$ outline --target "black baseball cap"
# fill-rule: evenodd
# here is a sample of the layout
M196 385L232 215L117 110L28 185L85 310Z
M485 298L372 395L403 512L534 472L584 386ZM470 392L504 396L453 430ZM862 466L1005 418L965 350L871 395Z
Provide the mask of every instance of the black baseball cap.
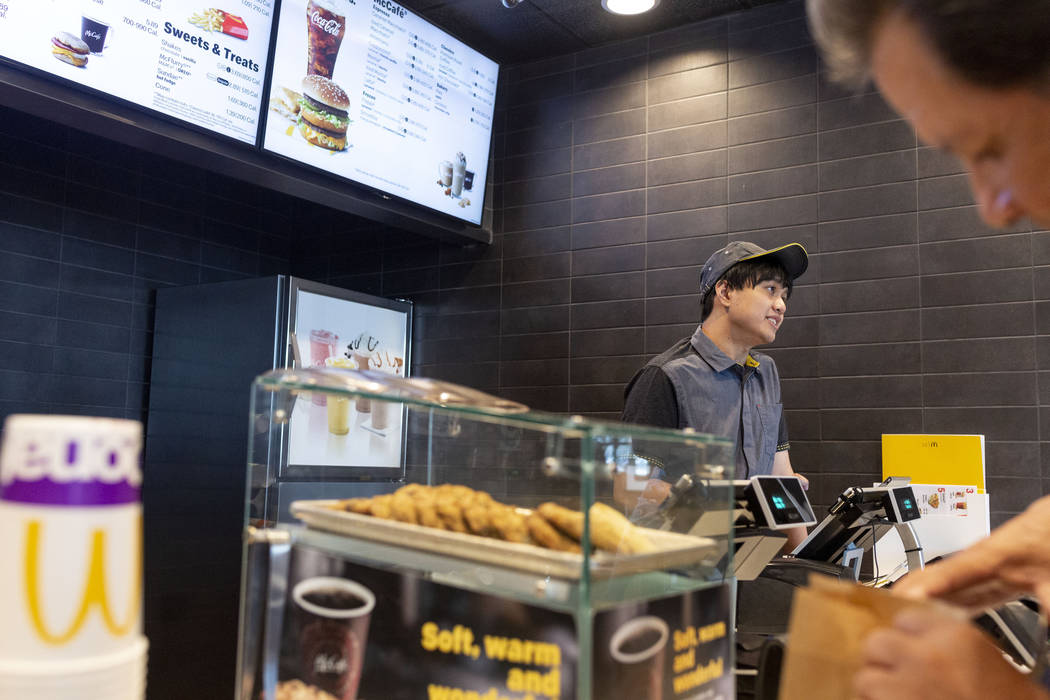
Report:
M745 241L733 241L710 256L700 271L700 300L702 304L720 278L734 265L742 261L767 258L780 264L787 274L789 281L793 281L804 273L808 266L808 255L804 247L798 243L791 243L769 250L764 249L753 243Z

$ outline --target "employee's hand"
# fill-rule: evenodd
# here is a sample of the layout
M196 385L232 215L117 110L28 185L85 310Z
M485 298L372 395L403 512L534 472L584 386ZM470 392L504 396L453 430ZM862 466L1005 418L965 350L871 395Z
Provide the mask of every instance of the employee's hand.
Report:
M862 648L862 666L854 679L855 696L861 700L986 700L990 698L1009 698L1013 700L1049 700L1050 696L1011 666L986 636L969 623L927 610L913 610L899 614L892 627L879 629L869 635Z
M1045 610L1050 608L1050 497L1044 497L1032 503L1025 512L1002 525L988 537L944 561L904 577L894 588L895 593L914 598L940 598L974 611L997 605L1025 593L1034 594Z
M808 491L810 483L808 478L797 472L794 472L794 476L798 477L801 483L803 490Z

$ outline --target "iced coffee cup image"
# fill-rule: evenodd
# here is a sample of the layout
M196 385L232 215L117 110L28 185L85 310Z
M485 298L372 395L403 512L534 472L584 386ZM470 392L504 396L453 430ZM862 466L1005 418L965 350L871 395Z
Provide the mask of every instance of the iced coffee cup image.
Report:
M662 700L665 649L669 634L668 624L657 616L642 616L630 620L619 627L610 640L609 651L612 658L616 663L614 667L616 675L615 684L625 698L645 698L652 700Z
M371 427L376 431L384 431L389 427L390 413L402 404L397 403L392 406L391 402L382 400L370 400ZM378 352L371 359L373 370L389 374L395 374L395 369L388 360L390 356L387 353L385 360L383 352ZM379 435L385 437L385 433L380 432Z
M357 350L352 350L352 358L358 370L368 370L370 367L370 356L366 353L361 352ZM371 402L369 398L357 397L355 407L359 413L369 413L371 409Z
M438 168L439 175L438 182L441 185L445 187L451 187L453 176L453 165L451 161L446 160L440 162Z
M302 680L342 700L355 700L361 677L370 620L376 601L373 592L356 581L335 577L315 577L299 581L291 592L299 621L300 675Z
M451 193L457 197L461 196L464 184L466 169L466 160L463 152L458 152L453 162L453 169L451 183Z

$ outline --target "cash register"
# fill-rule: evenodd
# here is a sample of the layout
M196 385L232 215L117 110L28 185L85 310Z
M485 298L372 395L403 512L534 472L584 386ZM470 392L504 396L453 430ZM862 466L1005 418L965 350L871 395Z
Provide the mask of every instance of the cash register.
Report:
M731 504L734 527L732 535L734 576L739 580L751 580L757 577L771 560L779 554L787 538L783 531L794 527L815 525L817 521L799 478L792 476L756 476L747 480L717 481L695 479L692 475L683 475L672 487L669 495L657 511L640 522L644 526L707 537L725 537L725 510L713 510L710 503Z
M913 490L909 485L894 485L890 482L879 486L870 488L852 487L846 489L831 508L827 516L792 553L795 558L841 565L853 569L853 580L861 580L861 559L864 553L873 550L879 540L891 530L895 530L903 542L908 570L923 569L924 563L922 549L910 523L921 517Z

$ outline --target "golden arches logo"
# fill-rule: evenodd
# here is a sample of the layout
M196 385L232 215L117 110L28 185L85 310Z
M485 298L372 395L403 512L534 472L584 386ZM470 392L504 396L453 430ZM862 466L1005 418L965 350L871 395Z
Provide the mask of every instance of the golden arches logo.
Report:
M65 632L53 633L49 630L43 614L39 591L40 577L39 554L42 535L42 523L37 520L29 521L26 532L24 579L26 597L33 626L39 637L48 644L61 645L73 639L83 626L92 605L99 605L106 629L115 636L123 636L132 631L140 609L141 575L141 517L138 522L133 569L134 579L124 623L117 621L109 607L106 586L106 533L99 528L92 532L88 571L80 606L72 622Z

